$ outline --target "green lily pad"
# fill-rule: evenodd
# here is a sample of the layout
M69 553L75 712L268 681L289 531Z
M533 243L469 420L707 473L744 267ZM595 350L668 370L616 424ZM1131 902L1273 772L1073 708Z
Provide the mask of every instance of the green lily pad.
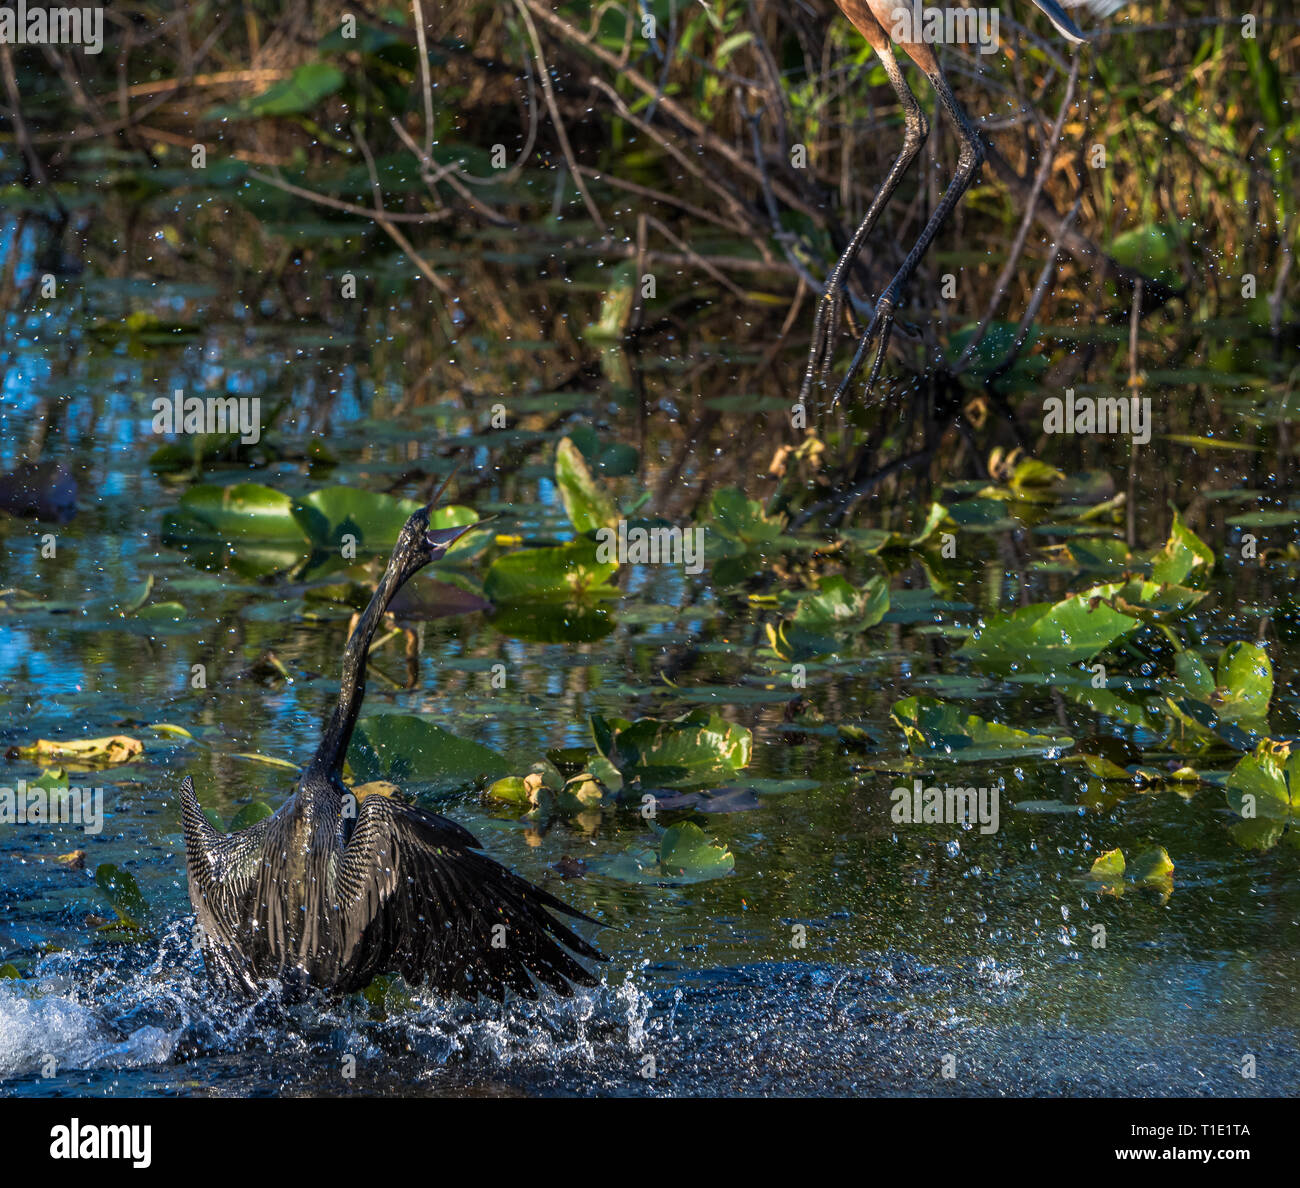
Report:
M792 618L777 625L767 624L766 629L770 645L783 660L799 661L836 651L840 637L848 638L861 633L880 622L889 610L890 594L885 580L878 576L871 578L860 591L841 575L820 578L816 592L802 596Z
M1165 848L1156 846L1144 850L1135 855L1129 864L1128 875L1137 882L1146 885L1167 888L1171 883L1175 866Z
M956 761L997 760L1024 756L1054 758L1073 745L1073 740L1064 736L1031 733L996 723L989 722L954 705L930 697L911 697L895 703L890 716L903 731L912 754L919 756L945 758Z
M688 821L663 830L657 846L634 845L619 855L601 864L600 868L606 875L628 882L646 884L689 884L726 876L734 871L734 857L727 847L711 843L699 826Z
M1099 587L1054 603L1039 603L990 618L976 635L958 651L958 655L974 661L989 671L1002 674L1029 669L1056 672L1091 659L1139 626L1139 620L1118 612L1097 599L1105 592L1114 592L1110 587Z
M612 596L619 592L609 584L618 567L615 562L597 561L597 545L592 541L583 539L560 546L521 550L497 558L490 567L484 582L484 594L495 603L517 603L534 599Z
M601 754L614 765L625 780L640 779L645 786L694 787L727 781L751 762L752 734L747 728L726 721L714 710L700 708L668 722L646 717L634 723L592 715L591 722L594 739Z
M1287 824L1292 823L1300 809L1300 752L1287 753L1278 749L1275 743L1265 742L1240 760L1229 774L1225 786L1225 793L1229 807L1246 821L1264 820Z
M887 612L890 604L889 589L884 579L878 576L871 578L862 589L856 589L844 576L836 575L819 579L816 593L801 598L793 618L794 624L812 631L860 633L879 623Z
M359 782L384 780L399 784L422 784L432 791L443 791L475 785L483 781L500 779L510 774L510 766L500 754L474 741L462 739L422 717L406 714L382 714L364 718L358 723L348 754L349 765Z
M1220 657L1216 668L1217 686L1222 691L1223 703L1216 707L1221 718L1231 721L1261 721L1266 717L1273 693L1274 679L1271 661L1266 650L1259 644L1241 641L1228 646Z
M733 555L754 552L779 551L783 532L783 521L778 517L768 516L759 502L747 498L739 488L721 488L713 494L709 508L709 527L723 543L722 555Z
M1126 869L1126 862L1125 857L1121 849L1116 848L1100 855L1093 863L1089 873L1089 877L1100 882L1116 882L1123 879Z
M259 821L273 815L273 811L269 805L260 800L254 800L243 806L232 819L228 832L234 833L250 827Z
M352 535L359 547L369 550L391 550L405 522L422 505L415 501L343 486L336 486L315 491L295 502L292 513L308 540L317 548L339 548L343 535ZM473 523L472 513L460 523Z
M1242 641L1230 645L1220 653L1212 678L1205 659L1193 649L1185 649L1175 659L1175 672L1187 696L1170 695L1167 703L1173 716L1194 732L1217 737L1238 750L1250 751L1267 732L1267 712L1273 694L1274 677L1270 658L1262 645Z
M304 543L304 533L293 513L293 502L290 497L261 484L244 483L231 486L200 484L191 487L180 499L178 515L166 518L164 530L166 535L187 539L232 542L246 540L261 542Z

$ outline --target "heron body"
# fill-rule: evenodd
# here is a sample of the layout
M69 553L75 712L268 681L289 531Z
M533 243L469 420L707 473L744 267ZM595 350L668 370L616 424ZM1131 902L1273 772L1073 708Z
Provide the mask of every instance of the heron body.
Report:
M221 835L205 818L188 776L180 788L188 881L208 973L227 989L250 992L273 978L295 995L316 988L348 992L363 988L381 973L400 972L411 984L430 983L440 992L472 1000L481 993L500 1001L507 990L535 999L539 982L563 993L596 980L574 956L600 960L599 952L550 913L590 919L481 854L478 840L450 819L380 794L357 801L341 779L343 761L364 696L367 651L392 598L413 574L440 555L469 528L430 530L427 507L408 519L377 589L346 643L339 697L316 752L293 793L275 814L235 834Z
M824 386L829 375L838 323L842 312L849 271L896 188L928 137L930 124L908 85L891 47L898 45L929 78L940 104L955 127L961 145L956 172L897 273L880 296L848 370L836 390L834 400L840 399L860 370L873 343L877 349L866 386L868 396L878 377L902 293L932 240L977 175L985 157L983 143L944 76L934 46L925 38L919 22L899 18L912 12L911 0L834 0L837 6L878 54L904 113L904 144L873 199L864 218L829 277L816 316L812 344L801 390L801 402L806 400L819 377ZM1079 44L1088 40L1056 0L1032 0L1066 39ZM1106 15L1120 7L1124 0L1065 0L1070 7L1084 4Z

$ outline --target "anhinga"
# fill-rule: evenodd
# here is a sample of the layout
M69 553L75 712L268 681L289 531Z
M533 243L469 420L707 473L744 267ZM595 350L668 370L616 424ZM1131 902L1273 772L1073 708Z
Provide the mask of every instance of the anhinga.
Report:
M364 696L367 653L388 605L401 586L474 526L429 529L430 504L406 521L379 585L346 644L339 697L315 754L293 794L275 814L240 832L224 836L208 824L187 776L180 787L189 891L202 933L201 944L209 974L224 986L249 992L271 978L297 994L314 987L346 992L364 988L379 974L397 972L414 985L427 982L442 993L473 1000L481 993L500 1001L507 990L535 999L537 980L566 995L574 984L595 985L593 975L572 955L601 960L598 951L551 915L551 911L596 923L480 853L478 840L454 821L383 795L369 795L358 803L341 780L342 766Z

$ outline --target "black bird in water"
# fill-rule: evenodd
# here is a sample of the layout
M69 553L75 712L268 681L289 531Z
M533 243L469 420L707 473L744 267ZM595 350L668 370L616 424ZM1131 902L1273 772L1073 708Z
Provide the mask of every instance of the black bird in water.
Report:
M594 985L595 979L573 955L601 961L598 951L549 913L597 923L480 853L480 842L454 821L383 795L368 795L358 804L341 780L342 766L364 696L367 652L389 604L402 585L473 527L429 529L429 505L408 519L374 595L346 643L339 700L295 792L275 814L240 832L225 836L208 824L187 776L181 790L189 892L202 932L202 947L209 974L228 988L250 992L267 979L278 979L290 993L317 987L346 992L365 988L377 975L398 972L412 985L428 982L440 992L473 1000L481 993L500 1001L508 989L531 999L538 995L534 979L566 995L573 984Z

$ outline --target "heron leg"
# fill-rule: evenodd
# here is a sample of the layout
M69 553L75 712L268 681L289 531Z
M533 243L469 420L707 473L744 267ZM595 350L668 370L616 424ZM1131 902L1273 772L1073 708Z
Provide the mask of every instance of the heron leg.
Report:
M896 311L903 290L940 227L949 216L977 175L985 158L982 142L937 65L935 69L927 72L941 103L956 127L961 143L957 170L918 239L910 250L901 268L879 298L866 333L861 338L848 371L835 392L832 403L838 402L860 370L874 341L877 347L864 393L868 399L879 374L892 331Z
M806 402L814 383L826 384L831 365L835 338L842 311L849 273L864 244L897 186L925 142L930 130L925 115L907 83L887 41L875 48L903 108L905 135L903 147L873 199L863 220L827 279L824 293L817 307L811 346L800 394L800 402Z

